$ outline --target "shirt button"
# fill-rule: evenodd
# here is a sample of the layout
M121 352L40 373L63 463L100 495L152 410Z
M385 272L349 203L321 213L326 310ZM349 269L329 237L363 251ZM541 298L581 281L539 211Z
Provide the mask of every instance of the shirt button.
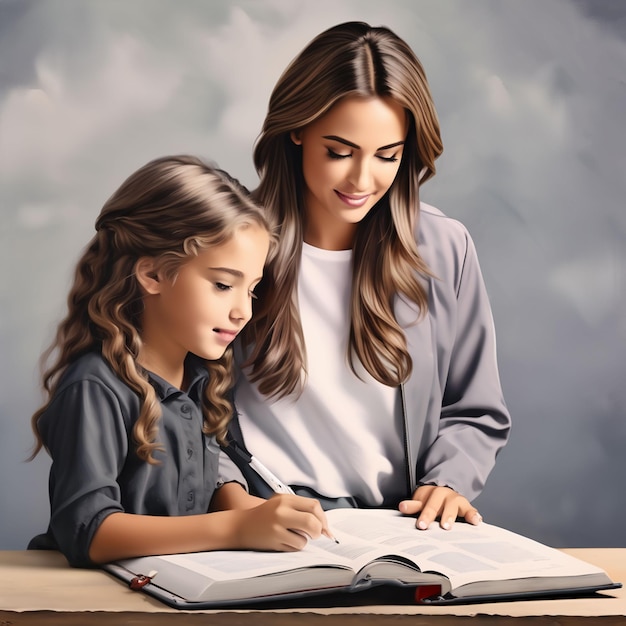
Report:
M187 404L183 404L181 408L181 411L184 413L189 413L190 411L191 410L189 405Z
M187 510L191 510L193 508L194 504L195 496L193 491L189 491L187 495L187 504L186 508Z
M189 448L187 448L187 458L190 459L193 455L193 449Z

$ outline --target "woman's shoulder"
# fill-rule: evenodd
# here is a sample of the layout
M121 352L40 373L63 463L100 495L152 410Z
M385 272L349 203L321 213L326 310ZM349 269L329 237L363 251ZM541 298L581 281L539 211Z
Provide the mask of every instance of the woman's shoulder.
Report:
M469 250L473 250L471 238L467 229L459 220L450 217L435 207L422 202L420 208L417 237L418 246L420 254L435 274L440 276L450 270L458 269L464 262Z
M427 203L421 202L420 205L418 239L418 243L428 245L433 238L440 242L447 241L451 245L457 245L465 246L469 237L468 231L464 224L458 220L447 215L439 209Z

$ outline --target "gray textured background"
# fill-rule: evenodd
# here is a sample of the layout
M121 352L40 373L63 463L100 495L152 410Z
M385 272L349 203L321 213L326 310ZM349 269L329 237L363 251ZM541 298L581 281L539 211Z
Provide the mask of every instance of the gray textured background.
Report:
M211 1L201 0L0 0L0 509L0 549L20 549L47 524L47 457L24 463L30 444L29 416L41 402L36 363L64 309L70 273L105 198L136 168L159 154L189 152L213 159L252 188L256 182L250 151L261 124L270 90L287 62L320 30L350 18L388 25L411 44L425 65L442 123L445 151L438 163L438 175L423 188L423 198L466 223L476 241L497 324L502 381L514 419L513 436L477 504L486 519L556 546L626 546L624 479L626 475L626 210L626 2L619 0L320 0L313 2L286 0Z

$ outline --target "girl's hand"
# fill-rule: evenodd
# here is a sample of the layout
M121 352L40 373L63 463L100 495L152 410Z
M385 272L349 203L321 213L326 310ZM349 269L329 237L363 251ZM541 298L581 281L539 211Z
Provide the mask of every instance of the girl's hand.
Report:
M481 522L482 518L477 509L473 507L467 499L450 488L427 485L422 485L414 493L412 499L400 502L399 509L402 513L409 515L420 513L416 521L416 528L426 530L436 518L440 518L440 526L447 530L451 528L458 516L464 518L466 522L476 525Z
M245 549L284 551L296 551L305 547L309 538L318 538L322 533L329 534L328 524L320 503L314 499L288 494L278 494L254 508L238 511L238 526L235 530L238 548Z

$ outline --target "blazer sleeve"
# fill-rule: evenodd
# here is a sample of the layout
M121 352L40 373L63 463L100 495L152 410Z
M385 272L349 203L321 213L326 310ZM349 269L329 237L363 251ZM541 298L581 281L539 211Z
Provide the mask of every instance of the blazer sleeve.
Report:
M454 293L448 293L447 316L445 320L436 320L438 332L442 332L446 339L438 354L439 379L442 390L442 398L437 437L418 461L417 474L419 483L449 486L471 500L480 493L493 466L497 455L509 438L511 419L503 397L497 363L495 333L491 309L473 241L465 228L455 222L461 228L464 253L457 253L453 281Z

